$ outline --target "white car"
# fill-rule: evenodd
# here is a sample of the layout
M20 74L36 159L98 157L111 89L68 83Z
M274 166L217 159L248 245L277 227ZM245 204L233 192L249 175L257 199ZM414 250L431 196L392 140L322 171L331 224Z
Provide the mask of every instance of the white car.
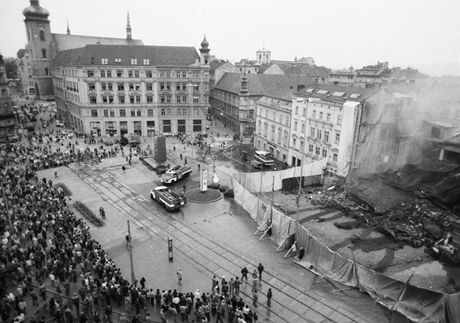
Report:
M64 127L63 123L62 123L58 121L56 121L55 125L56 123L56 127Z

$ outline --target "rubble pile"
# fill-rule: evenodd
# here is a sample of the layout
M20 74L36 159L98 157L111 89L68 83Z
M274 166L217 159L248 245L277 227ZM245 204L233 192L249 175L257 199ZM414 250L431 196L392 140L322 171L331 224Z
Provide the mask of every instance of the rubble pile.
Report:
M325 208L334 208L355 219L354 223L335 223L336 226L343 229L350 229L354 227L370 227L392 237L396 241L404 242L409 244L414 247L420 247L424 245L428 247L432 246L435 242L442 238L445 232L452 231L451 213L440 209L436 207L428 200L422 197L416 198L409 202L401 202L382 214L375 213L371 207L361 202L354 201L344 188L328 188L330 189L320 191L310 197L313 205L318 205Z

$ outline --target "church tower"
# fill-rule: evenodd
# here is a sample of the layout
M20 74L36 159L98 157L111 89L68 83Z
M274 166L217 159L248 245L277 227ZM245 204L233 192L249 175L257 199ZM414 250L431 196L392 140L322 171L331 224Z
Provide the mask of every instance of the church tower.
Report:
M32 70L32 78L35 90L35 95L40 98L44 98L53 96L53 91L51 73L51 48L52 38L50 26L50 22L48 19L49 11L43 8L39 4L39 0L30 0L30 6L23 10L24 19L28 43L30 51Z
M201 47L199 50L201 54L200 60L201 62L201 64L209 65L210 63L210 56L209 51L210 53L209 45L208 41L206 39L206 35L204 35L204 38L202 42L201 43Z

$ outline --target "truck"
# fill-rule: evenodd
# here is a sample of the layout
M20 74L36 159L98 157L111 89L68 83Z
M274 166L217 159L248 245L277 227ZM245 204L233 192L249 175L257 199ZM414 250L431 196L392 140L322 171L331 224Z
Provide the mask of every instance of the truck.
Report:
M164 186L158 186L151 190L150 195L151 199L157 201L158 203L169 211L176 211L185 205L185 199L172 191L168 187Z
M178 166L171 169L166 172L161 178L161 182L164 184L172 184L188 176L192 172L192 168L188 165L184 165L182 166Z

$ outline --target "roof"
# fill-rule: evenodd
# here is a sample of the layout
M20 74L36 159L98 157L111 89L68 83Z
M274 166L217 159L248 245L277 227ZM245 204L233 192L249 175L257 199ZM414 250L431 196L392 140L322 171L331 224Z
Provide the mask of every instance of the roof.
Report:
M296 96L306 98L316 98L321 99L327 101L342 102L349 101L363 101L379 91L379 89L373 88L351 87L343 87L331 85L315 84L310 84L303 90L296 93Z
M309 76L316 77L327 77L329 73L329 69L325 67L311 65L307 63L297 62L292 62L272 60L270 63L275 64L283 70L285 74L290 75L304 74Z
M306 85L312 83L313 79L304 75L289 76L285 75L257 74L250 74L246 75L248 83L248 96L268 96L285 99L290 97L293 92L297 91L298 85ZM220 90L236 94L240 93L242 73L225 73L214 88Z
M140 40L128 40L124 38L116 38L93 36L79 35L57 34L53 33L52 35L54 43L56 47L56 51L68 50L69 49L80 48L90 44L115 45L143 45L143 42Z
M107 65L126 66L131 65L131 59L137 59L137 66L163 66L178 65L187 66L195 63L200 58L194 47L164 46L106 45L86 45L85 47L62 51L58 52L53 64L57 66L80 65L100 65L103 58L108 58ZM147 64L143 64L145 59L149 60Z
M226 63L227 63L227 61L219 60L215 60L210 62L210 67L211 71L215 70Z

